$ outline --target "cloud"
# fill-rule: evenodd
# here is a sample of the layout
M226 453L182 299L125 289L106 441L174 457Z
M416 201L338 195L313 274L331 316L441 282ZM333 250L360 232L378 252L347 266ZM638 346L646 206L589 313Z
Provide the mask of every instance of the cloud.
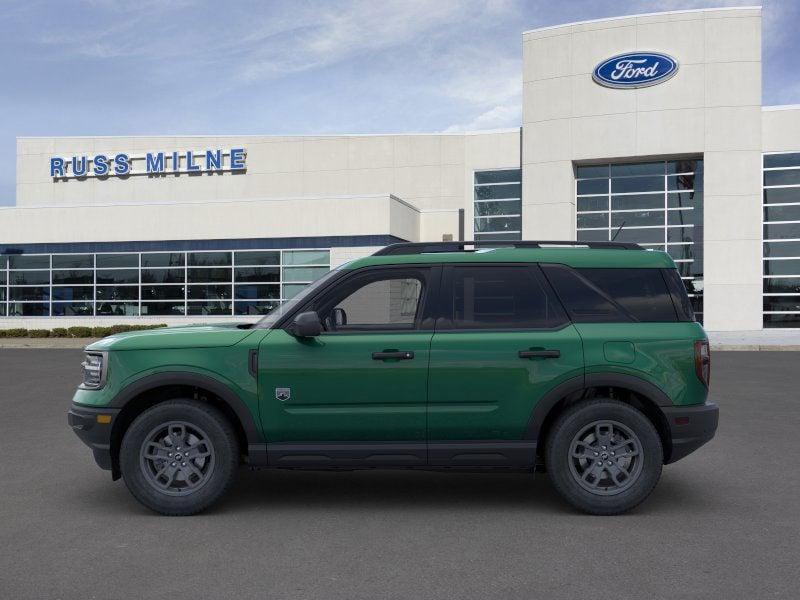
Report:
M498 105L480 114L469 122L449 126L443 131L446 133L452 133L496 129L502 129L519 126L521 123L521 107L519 103L504 105Z

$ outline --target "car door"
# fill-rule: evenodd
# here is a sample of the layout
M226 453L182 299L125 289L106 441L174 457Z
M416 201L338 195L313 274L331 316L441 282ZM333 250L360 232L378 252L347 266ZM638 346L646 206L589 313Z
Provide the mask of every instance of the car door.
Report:
M428 427L430 463L434 465L467 466L505 465L530 466L534 459L534 442L525 439L526 427L539 399L554 387L572 378L583 376L583 355L581 339L537 266L528 264L474 264L445 266L443 274L441 312L431 344Z
M342 278L329 290L300 310L316 310L324 327L319 337L298 339L284 329L272 331L261 343L259 351L259 387L262 424L267 436L271 463L279 464L351 464L359 462L374 464L418 465L426 462L426 426L427 374L433 320L430 316L440 277L438 267L403 267L387 266L362 269Z

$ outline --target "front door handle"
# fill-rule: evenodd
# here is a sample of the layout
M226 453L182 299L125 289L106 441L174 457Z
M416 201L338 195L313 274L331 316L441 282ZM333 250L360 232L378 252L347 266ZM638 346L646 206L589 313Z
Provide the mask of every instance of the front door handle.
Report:
M551 349L543 349L541 350L520 350L518 354L519 358L527 359L532 358L560 358L560 351Z
M410 360L414 358L414 351L404 351L387 350L379 352L372 352L372 360L385 360L389 359L402 360Z

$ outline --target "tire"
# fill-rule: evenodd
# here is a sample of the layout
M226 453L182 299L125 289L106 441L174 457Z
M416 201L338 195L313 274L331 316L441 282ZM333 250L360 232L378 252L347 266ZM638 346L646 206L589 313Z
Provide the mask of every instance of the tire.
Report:
M125 433L120 450L120 466L122 476L129 491L144 506L158 513L173 516L196 514L208 508L220 499L232 486L239 466L239 447L234 429L224 415L215 408L203 403L186 399L176 399L160 403L145 411L135 419Z
M547 438L545 461L550 478L558 493L575 508L593 515L614 515L629 511L644 501L655 487L660 477L663 463L663 449L659 435L650 420L640 410L619 401L607 399L595 399L580 402L570 407L558 417Z

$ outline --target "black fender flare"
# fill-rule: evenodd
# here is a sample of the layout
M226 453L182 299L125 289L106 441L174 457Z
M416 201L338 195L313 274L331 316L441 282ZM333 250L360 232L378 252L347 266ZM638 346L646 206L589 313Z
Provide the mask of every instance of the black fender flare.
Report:
M619 387L628 389L648 399L658 407L673 406L672 401L662 390L653 384L637 376L610 372L605 372L588 374L574 377L565 381L551 389L542 397L533 410L525 430L524 439L538 440L541 428L547 416L556 404L565 397L589 388L598 387Z
M111 400L109 407L122 408L132 399L149 390L170 385L185 385L205 389L217 396L232 410L238 419L245 434L247 444L261 443L264 441L259 431L252 413L242 399L229 387L217 379L210 376L191 372L169 371L149 375L137 380L125 387Z

